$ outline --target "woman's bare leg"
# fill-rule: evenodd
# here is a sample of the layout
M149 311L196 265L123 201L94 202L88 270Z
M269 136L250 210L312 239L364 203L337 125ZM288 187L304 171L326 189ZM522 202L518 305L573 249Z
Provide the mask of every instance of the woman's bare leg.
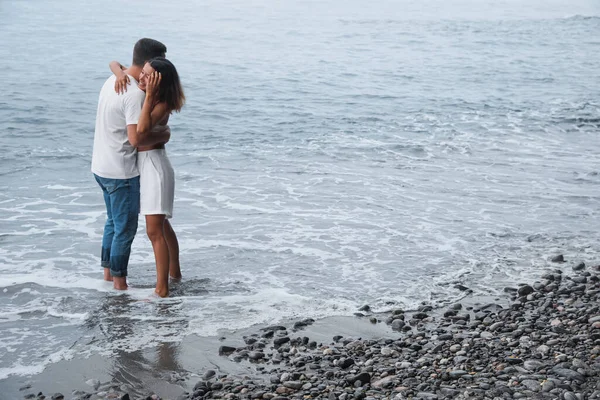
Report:
M165 236L165 215L146 215L146 228L148 237L152 244L154 252L156 264L157 280L155 291L160 297L167 297L169 293L168 283L169 271L169 250Z
M165 219L164 230L167 243L169 251L169 274L171 278L176 279L181 279L182 277L179 260L179 246L177 237L169 221Z

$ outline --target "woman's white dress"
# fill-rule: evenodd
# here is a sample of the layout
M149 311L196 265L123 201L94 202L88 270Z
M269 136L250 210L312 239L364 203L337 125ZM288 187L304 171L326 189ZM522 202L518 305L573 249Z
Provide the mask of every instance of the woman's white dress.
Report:
M139 151L137 155L137 165L140 175L140 214L145 215L165 214L166 218L171 218L173 213L174 193L175 184L173 168L167 156L166 150L163 148L144 151ZM152 131L159 130L168 129L168 125L158 125Z

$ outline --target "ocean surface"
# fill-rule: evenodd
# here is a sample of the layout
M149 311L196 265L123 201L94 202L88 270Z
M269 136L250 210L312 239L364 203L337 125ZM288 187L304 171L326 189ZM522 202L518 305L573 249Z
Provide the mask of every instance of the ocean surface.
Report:
M578 261L600 262L600 141L600 3L592 0L492 0L305 1L245 0L89 2L70 0L1 0L0 5L0 86L0 382L34 374L63 359L139 351L157 345L175 345L189 335L212 336L230 330L298 318L350 315L366 303L376 310L449 302L464 295L455 285L462 284L478 295L500 295L504 287L532 281L545 269L558 267L548 261L555 254L565 254L565 270ZM134 42L143 36L162 40L181 77L188 99L183 111L171 117L172 138L167 147L177 178L173 226L179 237L184 278L167 300L149 300L155 279L154 257L141 220L130 263L131 290L122 295L103 282L99 256L105 211L101 193L90 171L97 97L113 59L129 65Z

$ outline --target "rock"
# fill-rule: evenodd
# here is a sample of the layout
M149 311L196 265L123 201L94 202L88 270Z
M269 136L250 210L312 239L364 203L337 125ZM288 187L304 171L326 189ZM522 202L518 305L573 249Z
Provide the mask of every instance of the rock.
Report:
M294 325L294 329L298 330L314 323L314 319L309 318L301 321L297 321Z
M527 388L529 390L530 390L534 392L539 392L541 388L540 382L533 380L526 379L521 382L521 384Z
M251 360L255 360L255 361L263 359L265 355L264 354L264 353L257 351L253 351L249 353L248 356Z
M403 320L399 319L394 319L392 322L391 327L392 325L392 329L396 330L400 330L401 329L405 326L405 322Z
M361 307L357 310L360 311L368 312L372 310L371 309L369 305L365 305Z
M457 344L453 345L452 345L449 350L454 353L455 353L461 350L461 345Z
M503 326L504 326L505 323L503 322L497 322L493 324L488 328L488 329L493 332L497 330Z
M203 375L202 379L206 381L207 380L209 380L216 375L216 372L213 370L207 370Z
M380 351L381 355L387 357L391 356L394 352L392 348L388 347L382 347Z
M64 395L60 393L54 393L56 394L52 395L51 400L64 400Z
M485 332L481 332L480 337L487 340L492 339L494 336L494 334L490 332L484 331Z
M229 355L236 351L236 349L235 347L227 346L220 346L219 351L219 355Z
M575 381L582 383L585 381L585 377L579 373L567 368L556 367L552 368L552 370L556 375Z
M299 390L302 388L303 384L302 382L298 381L285 381L287 382L283 382L283 386L294 390Z
M377 388L385 388L391 385L396 377L395 375L392 375L388 376L378 380L371 383L371 386Z
M541 362L536 360L526 360L523 365L524 368L529 371L536 371L544 366L545 365Z
M526 296L534 292L534 288L529 285L524 285L520 287L517 292L519 296Z
M580 271L585 269L585 267L586 267L584 262L581 262L571 268L575 271Z
M467 374L467 371L461 370L454 370L449 372L450 377L454 379L457 379Z
M438 397L436 394L427 392L418 392L416 396L417 399L438 399Z
M566 391L563 395L564 400L580 400L580 398L579 398L572 392Z
M280 346L286 343L290 342L290 338L287 336L283 336L285 337L282 337L274 339L274 345L276 346Z
M555 385L553 381L549 380L545 380L542 384L542 392L547 393L554 389L555 387Z
M561 253L560 255L555 256L551 258L552 263L553 262L560 263L565 262L564 257Z
M344 358L343 360L342 358L338 364L338 366L339 366L343 369L345 369L353 365L354 364L354 360L351 358Z
M367 372L362 372L358 374L353 376L351 376L346 378L347 382L353 385L356 381L360 381L362 385L363 385L370 382L371 380L371 375Z
M547 345L540 345L536 350L537 352L543 355L547 355L549 353L550 349Z

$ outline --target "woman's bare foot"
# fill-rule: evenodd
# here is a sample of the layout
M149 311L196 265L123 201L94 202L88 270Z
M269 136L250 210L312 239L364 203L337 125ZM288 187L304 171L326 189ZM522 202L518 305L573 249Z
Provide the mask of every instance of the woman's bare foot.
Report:
M127 282L126 281L126 277L113 277L113 285L116 290L127 290L128 288Z
M113 281L113 278L110 272L110 268L104 268L104 280L107 281Z
M170 275L170 279L174 281L180 281L182 278L182 276L180 272L178 275Z
M163 298L168 297L169 293L169 292L168 288L164 289L157 289L159 288L155 289L155 294L160 297Z

